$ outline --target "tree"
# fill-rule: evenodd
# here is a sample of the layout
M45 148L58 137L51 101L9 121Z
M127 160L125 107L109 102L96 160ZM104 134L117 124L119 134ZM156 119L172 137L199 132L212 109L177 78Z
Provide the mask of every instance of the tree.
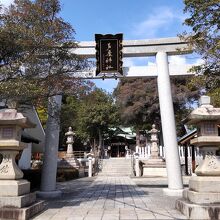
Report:
M119 123L117 109L114 103L114 101L111 95L106 93L100 89L96 88L82 99L78 110L77 119L77 123L76 132L83 140L92 139L95 141L92 145L97 145L102 146L102 140L103 136L108 134L109 128L114 127ZM96 141L99 140L99 143Z
M137 135L136 140L138 146L139 143L140 130L150 128L150 124L154 123L159 121L159 107L158 98L155 79L145 79L139 78L137 79L124 79L120 81L114 93L116 100L117 105L119 106L119 110L122 122L126 126L132 126L135 130Z
M46 98L48 114L46 125L45 147L41 186L41 191L55 191L56 185L57 153L59 138L61 95L64 93L73 93L85 83L78 80L73 77L73 73L87 66L87 62L70 52L70 48L75 48L78 46L74 42L74 31L70 24L66 22L59 16L60 8L59 0L15 0L13 4L2 13L0 19L0 94L2 99L12 99L17 101L26 103L37 104Z
M183 36L189 43L194 49L197 53L201 55L205 62L204 64L199 66L195 66L192 70L202 75L196 79L194 78L191 84L197 85L198 89L201 89L213 97L214 103L215 105L220 106L220 102L219 98L220 92L220 56L219 58L220 50L220 36L219 32L220 28L220 5L219 0L184 0L185 6L184 12L185 11L189 17L185 20L185 24L192 28L191 31L183 33Z
M58 94L64 92L71 92L84 82L72 78L72 74L82 68L86 67L88 63L74 54L69 52L69 49L77 47L76 43L74 43L74 31L70 24L66 22L59 16L60 8L60 4L58 0L37 0L33 1L27 0L15 0L14 4L1 13L0 28L0 93L2 99L7 99L13 97L14 100L25 102L39 102L40 99Z
M80 89L78 89L77 93L73 94L67 94L63 96L61 110L61 114L60 121L61 119L60 126L60 131L61 129L60 136L60 146L65 146L66 144L66 139L65 134L70 126L73 128L73 129L75 133L78 128L78 115L80 111L80 106L85 97L94 90L95 86L95 85L92 81L88 81L84 86L80 86ZM80 142L86 141L84 137L84 141L81 134L78 134L76 138L74 143L77 143L77 145L80 145Z
M139 145L139 138L140 130L145 129L151 129L151 126L154 122L161 129L159 106L159 99L157 89L156 79L146 79L141 78L137 79L126 79L121 80L118 86L114 92L116 102L119 107L120 114L121 118L123 124L127 126L131 126L135 128L137 136L137 145ZM199 93L195 87L190 89L186 86L189 80L190 79L184 78L172 78L171 83L174 107L178 130L181 136L181 121L188 113L189 108L190 104L198 97Z

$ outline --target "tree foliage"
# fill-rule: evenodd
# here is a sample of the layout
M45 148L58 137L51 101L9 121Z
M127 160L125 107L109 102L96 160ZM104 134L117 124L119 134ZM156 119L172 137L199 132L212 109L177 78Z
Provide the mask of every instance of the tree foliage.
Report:
M140 78L136 79L124 79L120 81L114 93L116 99L116 103L118 104L121 117L122 121L125 126L133 126L136 128L143 129L146 123L151 123L152 119L157 120L158 118L159 112L158 93L157 95L156 83L155 79L143 79Z
M190 32L185 32L183 36L185 37L187 41L191 44L196 52L201 55L205 62L204 64L199 66L195 66L192 70L199 74L203 74L197 79L193 79L192 84L197 85L198 89L201 89L213 97L214 104L219 106L220 84L220 56L219 58L220 50L220 4L219 0L185 0L185 7L184 11L186 12L188 17L185 21L185 24L192 28Z
M154 122L159 128L161 127L159 107L159 99L158 95L156 79L146 79L141 78L137 79L126 79L121 80L116 89L114 93L116 100L116 102L119 107L120 114L123 125L133 126L137 131L143 129L151 129L151 126ZM185 78L172 78L171 81L172 92L173 98L173 102L175 113L179 134L181 133L181 121L188 113L189 108L192 103L198 98L199 92L196 87L189 89L187 86L189 79Z
M94 138L97 142L97 140L109 134L109 128L114 127L118 124L118 116L117 109L114 103L112 96L104 91L95 87L95 88L91 86L92 90L88 90L87 93L80 96L69 96L65 97L62 107L61 114L61 124L62 130L61 139L65 142L64 134L67 130L69 126L72 126L76 134L78 139L82 142L90 141L90 145L94 145Z
M114 101L111 95L104 92L103 90L96 88L83 99L80 105L80 107L78 115L78 131L80 135L85 138L89 138L100 139L100 134L103 138L104 135L108 133L108 129L111 127L115 127L118 123L118 116L117 109L114 103Z
M88 67L88 63L74 54L69 52L69 48L76 48L77 44L74 41L74 30L69 23L65 22L59 15L60 9L60 5L59 0L15 0L13 4L7 8L1 10L0 25L0 90L1 98L9 98L14 97L12 99L32 102L41 98L51 96L62 92L66 92L70 93L84 83L72 77L72 73L77 71L84 67Z

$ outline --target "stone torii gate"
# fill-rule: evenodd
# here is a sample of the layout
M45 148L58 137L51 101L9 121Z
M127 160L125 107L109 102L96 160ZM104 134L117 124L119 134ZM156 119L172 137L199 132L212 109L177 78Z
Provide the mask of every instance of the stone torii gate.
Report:
M162 123L163 135L166 158L166 164L168 179L168 189L163 190L165 194L173 196L182 194L183 185L180 166L180 162L177 144L177 139L175 122L173 104L171 92L170 76L178 76L190 75L188 71L192 65L170 65L168 62L168 55L180 55L190 53L193 51L188 47L186 42L176 37L172 38L166 38L146 40L128 40L123 41L123 57L141 57L156 56L156 65L150 66L124 67L123 70L124 76L114 74L105 76L105 78L126 77L130 78L145 77L157 77L158 91L159 95L160 111ZM47 158L47 162L44 169L42 176L41 190L43 195L54 197L60 194L60 193L56 191L56 181L55 176L57 164L56 157L56 153L53 149L53 143L48 148L45 158ZM89 42L81 42L78 44L78 48L70 50L71 52L86 58L95 58L96 51L95 50L95 42L91 41ZM95 76L95 69L87 72L74 73L73 76L78 78L91 79L104 78L101 76ZM53 98L59 107L61 104L61 98L58 96ZM50 131L51 136L56 136L59 131ZM53 150L53 157L50 155ZM58 122L54 121L55 125Z
M186 42L177 37L166 38L147 40L131 40L123 41L123 57L141 57L156 56L156 65L149 66L125 67L123 69L124 76L117 75L117 77L127 77L131 78L144 77L157 77L158 91L159 95L160 111L162 123L163 135L166 158L166 164L168 179L168 189L163 190L166 195L181 195L183 187L180 165L179 153L178 153L176 129L175 122L173 105L170 82L170 76L191 75L188 71L192 66L187 64L183 65L169 65L168 60L168 55L178 55L192 53L192 50L188 47ZM71 51L86 58L95 58L95 42L89 41L91 42L80 42L77 49ZM95 70L82 73L77 77L92 79L102 78L102 76L95 76ZM108 75L104 78L115 78L115 76Z

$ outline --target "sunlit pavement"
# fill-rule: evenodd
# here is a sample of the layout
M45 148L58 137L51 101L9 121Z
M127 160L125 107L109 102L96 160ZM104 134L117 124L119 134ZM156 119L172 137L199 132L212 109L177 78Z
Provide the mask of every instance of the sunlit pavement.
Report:
M94 219L96 220L133 219L186 219L187 218L174 208L175 201L177 197L170 197L163 195L162 187L166 187L166 179L160 178L131 178L127 176L118 177L112 177L98 176L91 178L83 178L62 183L59 183L57 187L63 191L63 195L61 199L57 200L51 200L47 201L47 208L40 214L32 219L37 220L45 220L49 219L54 220L88 220Z

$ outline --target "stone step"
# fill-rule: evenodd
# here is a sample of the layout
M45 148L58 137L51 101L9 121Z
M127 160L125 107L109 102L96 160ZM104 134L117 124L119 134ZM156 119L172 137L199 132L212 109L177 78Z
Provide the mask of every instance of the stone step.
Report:
M118 170L125 170L123 171L127 170L131 170L131 168L126 168L128 167L124 168L117 168L119 167L112 168L108 168L104 167L103 169L102 167L102 171L107 170L105 171Z
M39 201L37 202L32 204L32 205L25 207L21 208L11 207L4 207L0 208L0 219L2 219L6 220L6 219L10 220L14 219L21 220L25 220L30 219L30 218L38 213L40 213L46 207L46 203L43 201Z
M124 167L131 166L131 164L102 164L105 166L111 166L109 167L114 166L120 166Z
M101 168L106 169L129 169L132 167L130 166L121 167L119 166L110 167L106 166L108 167L104 166Z
M129 172L133 169L128 169L125 171L126 170L114 169L111 170L105 169L100 170L103 172L107 172L105 173L110 172Z
M131 176L131 173L125 173L127 174L123 173L100 173L97 175L102 176Z
M101 173L100 171L99 174L101 176L130 176L132 172L131 165L131 161L129 158L128 160L124 158L110 158L112 159L107 159L103 160L102 169Z
M118 173L124 173L133 171L130 169L128 170L102 170L103 173L111 173L109 172Z

